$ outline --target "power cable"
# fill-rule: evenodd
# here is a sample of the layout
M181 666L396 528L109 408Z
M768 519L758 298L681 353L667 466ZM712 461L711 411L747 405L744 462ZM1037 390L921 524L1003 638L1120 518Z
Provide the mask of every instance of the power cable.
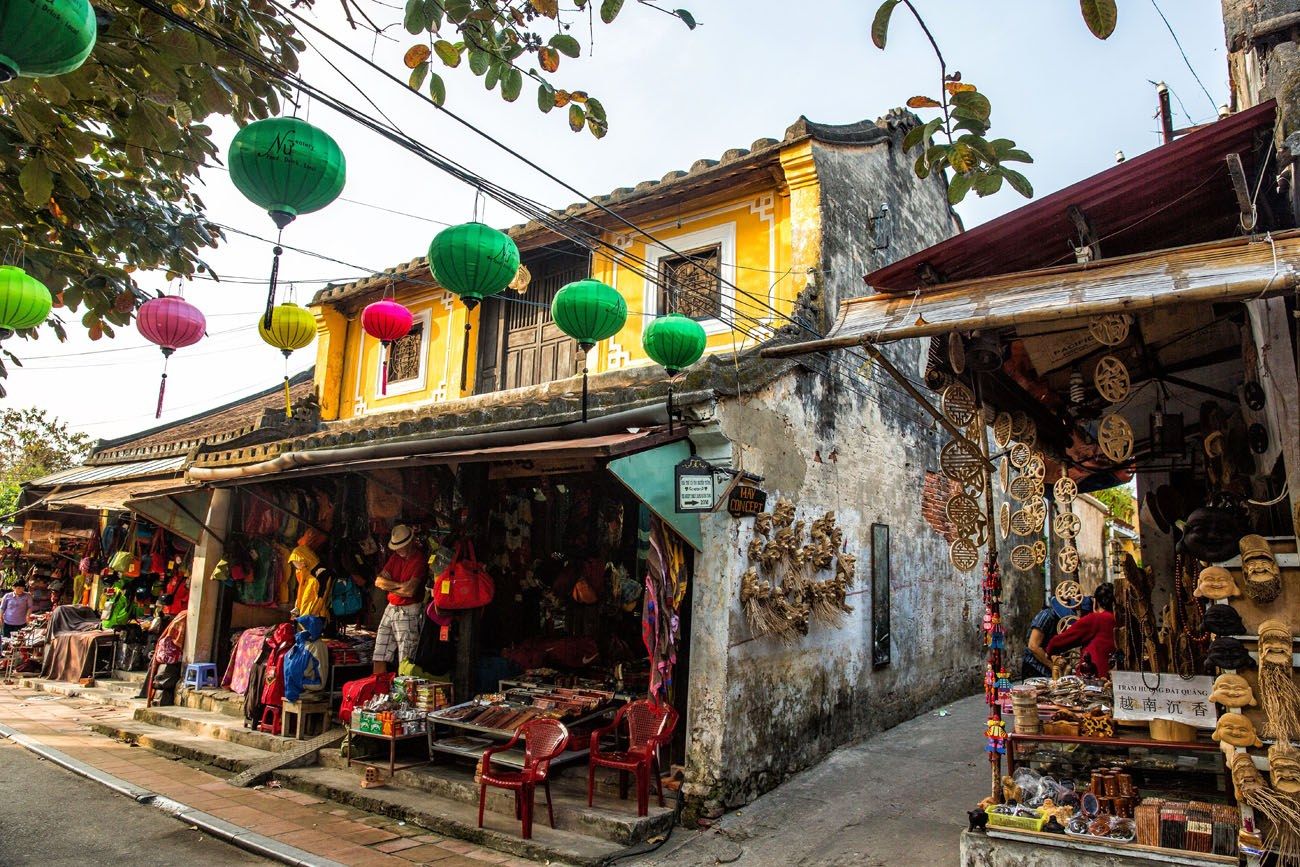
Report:
M1151 0L1153 6L1164 23L1181 55L1184 62L1207 99L1210 103L1215 116L1218 114L1218 106L1199 77L1191 63L1174 29L1158 4L1157 0Z

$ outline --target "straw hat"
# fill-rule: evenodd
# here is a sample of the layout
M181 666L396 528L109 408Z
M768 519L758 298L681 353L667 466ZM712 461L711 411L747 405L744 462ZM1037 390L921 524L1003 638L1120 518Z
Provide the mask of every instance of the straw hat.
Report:
M390 550L399 550L407 546L414 538L414 533L410 527L404 524L400 524L395 526L392 532L388 546Z

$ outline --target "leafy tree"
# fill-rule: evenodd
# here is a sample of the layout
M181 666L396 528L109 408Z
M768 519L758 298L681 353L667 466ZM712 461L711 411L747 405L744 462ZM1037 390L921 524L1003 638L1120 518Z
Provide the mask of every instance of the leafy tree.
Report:
M23 483L75 465L84 459L92 444L90 438L83 433L71 431L65 423L47 415L45 411L37 408L9 409L0 414L0 516L10 515L16 510L19 493Z
M920 109L939 109L942 113L908 132L903 143L905 149L920 148L914 167L917 177L926 178L931 172L952 169L948 197L951 204L960 203L972 189L981 197L998 192L1005 183L1026 198L1032 197L1033 189L1028 179L1006 163L1033 163L1032 157L1008 138L987 138L991 125L992 106L987 96L979 92L976 86L963 80L960 71L951 72L936 40L912 0L884 0L877 9L871 27L871 39L878 49L885 49L892 15L898 6L904 5L922 29L939 61L941 79L937 97L929 95L914 96L907 101L908 107ZM1079 0L1084 23L1098 39L1108 39L1117 24L1116 0ZM941 132L944 139L936 144L933 137Z
M1135 499L1129 489L1124 485L1098 491L1091 494L1108 508L1110 516L1128 525L1133 525L1137 505Z
M218 114L242 122L278 114L286 89L274 79L254 72L237 57L170 25L130 0L96 0L100 37L84 66L59 77L11 80L0 93L0 205L0 246L21 250L25 269L49 288L62 308L55 310L49 325L64 340L68 315L76 312L92 339L113 335L115 327L125 326L144 295L132 275L136 270L163 270L169 279L206 269L200 250L216 246L221 232L205 220L203 200L191 189L201 164L218 155L205 119ZM218 30L235 33L275 62L294 70L303 44L290 23L264 0L185 0L174 7Z

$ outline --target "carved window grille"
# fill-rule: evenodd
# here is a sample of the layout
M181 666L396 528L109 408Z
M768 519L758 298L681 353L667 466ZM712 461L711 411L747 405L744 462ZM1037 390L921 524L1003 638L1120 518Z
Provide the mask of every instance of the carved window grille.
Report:
M683 255L659 259L659 274L661 291L660 309L666 312L677 312L698 320L721 318L722 309L721 262L721 246L715 245L685 252Z
M424 324L418 321L406 336L392 343L389 356L387 381L389 385L416 380L420 374L420 365L422 353Z

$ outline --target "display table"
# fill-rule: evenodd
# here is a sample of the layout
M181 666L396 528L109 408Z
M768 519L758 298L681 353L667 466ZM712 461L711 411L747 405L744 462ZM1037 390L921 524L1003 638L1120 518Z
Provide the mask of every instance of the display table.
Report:
M509 740L515 736L515 731L487 727L464 721L444 718L437 713L430 713L428 733L430 756L439 753L477 761L487 748ZM612 718L619 705L613 704L574 719L563 721L567 728L576 729ZM553 768L583 762L589 754L589 744L583 740L576 748L572 740L570 748L550 763ZM516 768L524 767L524 749L512 749L493 755L493 762ZM475 702L466 702L444 710L450 712L473 705ZM445 734L437 731L441 728L449 731ZM521 711L525 705L517 705Z
M1155 740L1136 729L1131 735L1109 738L1092 738L1080 736L1008 733L1007 753L1010 769L1028 767L1041 772L1078 777L1097 767L1120 766L1135 775L1135 781L1144 794L1161 793L1232 801L1231 786L1227 784L1226 762L1216 742L1206 738L1192 742L1169 742Z
M1239 864L1236 857L1158 848L1132 843L1113 843L1077 840L1058 834L990 828L986 833L963 832L960 847L960 864L964 867L992 867L1012 863L1026 867L1052 867L1066 863L1074 867L1135 867L1157 863L1183 865L1187 867L1216 867Z
M400 735L387 735L380 733L365 732L349 727L345 741L348 757L346 766L351 767L353 761L352 746L353 739L357 737L366 738L387 742L389 746L389 771L390 777L397 768L395 758L396 746L398 742L419 738L426 738L427 731L418 732ZM402 763L401 768L410 767L426 763L414 761Z

